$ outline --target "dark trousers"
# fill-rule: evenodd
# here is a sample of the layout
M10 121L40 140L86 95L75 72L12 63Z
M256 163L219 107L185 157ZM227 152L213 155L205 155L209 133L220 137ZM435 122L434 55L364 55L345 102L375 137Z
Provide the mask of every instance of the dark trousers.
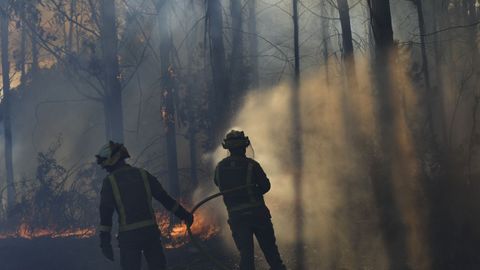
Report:
M157 228L146 228L119 234L120 259L122 270L141 270L141 257L143 253L146 260L149 270L162 270L166 269L166 261L160 237L160 234Z
M266 259L272 270L285 270L286 268L281 259L276 242L273 226L270 217L243 217L245 218L230 219L229 222L233 237L236 245L240 252L241 259L240 262L240 270L255 270L254 259L254 249L253 236L255 235L260 247L262 250Z

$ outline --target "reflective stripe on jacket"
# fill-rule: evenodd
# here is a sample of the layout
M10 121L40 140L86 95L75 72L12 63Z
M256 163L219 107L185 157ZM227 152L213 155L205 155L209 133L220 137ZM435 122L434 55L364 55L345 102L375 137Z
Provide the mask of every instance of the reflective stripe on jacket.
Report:
M180 209L185 210L173 198L168 195L156 178L143 169L137 168L126 165L110 173L104 180L101 191L100 214L100 231L110 231L112 226L112 219L113 213L116 209L118 215L119 229L120 232L128 231L150 226L156 225L156 221L152 203L152 197L160 201L165 208L177 214Z
M244 214L254 209L262 207L266 208L263 196L270 188L270 183L263 170L257 162L244 156L230 156L219 163L216 168L214 182L222 192L227 190L244 186L250 186L250 187L223 196L224 201L230 216L235 215Z

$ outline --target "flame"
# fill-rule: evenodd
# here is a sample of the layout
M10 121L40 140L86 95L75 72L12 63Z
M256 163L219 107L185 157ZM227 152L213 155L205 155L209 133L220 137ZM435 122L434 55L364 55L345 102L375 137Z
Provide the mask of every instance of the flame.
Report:
M0 235L0 239L17 238L29 239L40 238L44 237L47 238L61 238L72 237L81 239L88 238L94 236L96 232L94 228L84 228L64 229L60 230L44 228L31 228L27 223L23 223L19 225L17 230L13 232L1 233Z
M0 232L0 240L7 239L18 238L31 240L37 238L74 238L83 239L90 238L96 235L96 230L94 227L61 229L55 228L33 228L27 223L24 222L19 225L17 229L10 232ZM177 248L189 243L189 239L187 235L187 229L185 224L176 224L172 223L170 214L166 212L156 212L156 217L158 225L163 237L164 247L168 249L173 248ZM203 240L206 240L216 235L221 229L209 219L207 215L196 213L195 216L195 221L191 229L193 234Z
M164 212L157 212L156 215L158 225L164 239L164 244L165 248L177 248L182 246L188 243L189 239L187 236L187 228L185 224L172 224L171 219L169 214ZM209 239L219 233L220 229L216 224L212 223L207 216L207 215L199 213L195 213L194 218L194 223L191 228L193 234L203 240Z

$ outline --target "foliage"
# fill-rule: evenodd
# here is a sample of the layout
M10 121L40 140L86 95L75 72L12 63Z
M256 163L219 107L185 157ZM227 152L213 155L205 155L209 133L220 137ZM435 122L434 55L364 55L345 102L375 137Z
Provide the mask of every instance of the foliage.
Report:
M44 152L39 152L37 156L37 169L35 179L23 179L20 185L20 199L11 212L8 221L8 226L17 226L20 224L27 224L32 229L50 229L65 230L71 228L90 227L94 226L98 201L99 188L98 173L95 164L88 164L83 166L79 169L68 169L59 163L55 156L57 152L61 149L62 141L61 136Z

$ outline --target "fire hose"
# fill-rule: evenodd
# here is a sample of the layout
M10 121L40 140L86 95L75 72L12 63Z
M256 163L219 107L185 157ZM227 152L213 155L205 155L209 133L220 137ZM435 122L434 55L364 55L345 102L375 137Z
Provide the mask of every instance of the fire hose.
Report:
M187 231L192 243L195 247L198 250L214 264L216 268L223 270L231 270L231 268L226 265L216 258L208 251L202 246L200 242L193 234L191 230L191 225L187 225ZM252 187L256 186L252 184L230 189L225 191L214 194L205 198L195 205L191 211L192 215L202 206L206 203L218 197Z

